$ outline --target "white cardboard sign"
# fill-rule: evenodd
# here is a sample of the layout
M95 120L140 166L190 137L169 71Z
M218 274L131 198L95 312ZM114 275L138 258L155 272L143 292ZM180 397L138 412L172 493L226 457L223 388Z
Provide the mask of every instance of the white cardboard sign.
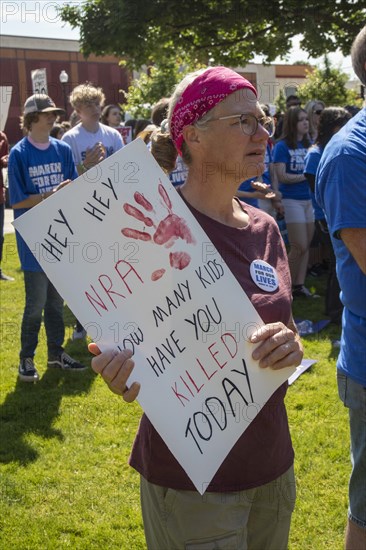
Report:
M232 447L272 394L295 370L291 368L274 371L260 368L251 357L253 346L247 339L263 322L221 257L141 140L136 140L16 220L14 224L36 256L45 272L101 350L119 347L133 349L136 366L130 379L141 382L139 402L150 420L191 479L201 495Z
M12 95L12 86L0 86L0 100L1 104L0 115L0 131L4 131L8 116L9 109L11 101Z
M46 71L45 67L40 69L32 70L31 73L32 82L33 94L48 94L47 81Z

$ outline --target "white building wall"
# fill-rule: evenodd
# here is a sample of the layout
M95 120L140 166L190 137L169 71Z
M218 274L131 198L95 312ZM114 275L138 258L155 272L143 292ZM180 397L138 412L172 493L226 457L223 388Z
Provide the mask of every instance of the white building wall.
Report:
M306 78L282 77L276 77L276 65L262 65L252 63L254 64L248 64L242 67L235 67L234 70L241 73L256 73L257 87L259 95L259 101L262 103L273 104L281 89L283 90L286 96L292 94L296 93L297 87L305 82Z

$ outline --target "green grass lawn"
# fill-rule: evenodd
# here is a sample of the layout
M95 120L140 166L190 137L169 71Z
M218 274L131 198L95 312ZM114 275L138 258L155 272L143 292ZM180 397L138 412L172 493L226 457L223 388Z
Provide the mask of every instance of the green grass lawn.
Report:
M107 389L104 383L89 370L82 373L66 373L46 370L47 359L44 332L37 349L36 362L41 379L37 384L17 383L20 325L24 299L23 280L16 251L14 235L6 235L3 265L4 272L15 277L15 282L1 282L0 420L0 549L124 549L136 550L145 548L139 501L139 475L127 465L127 461L141 412L137 404L127 405ZM319 361L289 388L287 399L289 418L296 455L296 466L298 496L290 538L290 550L342 550L347 508L347 486L350 469L347 413L338 399L335 374L336 351L332 349L331 341L339 337L340 329L332 324L319 334L305 338L305 357ZM323 299L309 301L299 300L294 303L294 316L315 321L323 318ZM67 341L66 350L77 359L90 365L90 357L84 341L71 342L73 316L66 307ZM325 277L306 281L320 294L324 295Z

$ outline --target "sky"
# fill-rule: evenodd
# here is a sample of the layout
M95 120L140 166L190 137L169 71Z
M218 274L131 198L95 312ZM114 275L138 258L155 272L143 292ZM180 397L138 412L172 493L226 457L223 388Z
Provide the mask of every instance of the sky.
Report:
M79 39L79 31L62 22L57 12L56 7L64 4L81 4L73 0L67 1L62 0L58 1L44 0L37 1L19 0L4 0L0 3L1 17L1 34L6 35L25 36L45 38ZM300 36L294 38L292 42L293 46L285 60L278 58L274 61L277 63L293 63L299 61L308 61L312 64L322 66L322 58L317 59L309 58L307 53L299 48ZM352 68L350 56L345 57L339 52L329 54L330 62L336 67L341 69L349 75L351 79L355 78ZM254 56L253 62L260 63L262 59L258 56Z

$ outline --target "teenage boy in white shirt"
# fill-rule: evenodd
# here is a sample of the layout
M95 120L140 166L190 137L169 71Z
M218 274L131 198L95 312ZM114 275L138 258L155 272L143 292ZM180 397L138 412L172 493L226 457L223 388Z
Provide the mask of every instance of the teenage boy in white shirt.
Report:
M124 144L120 133L115 129L100 123L101 111L105 101L105 96L101 88L97 88L87 82L86 84L79 85L71 92L70 99L70 103L80 118L80 122L74 127L64 134L62 140L69 144L72 150L74 160L79 176L118 150L122 148Z

